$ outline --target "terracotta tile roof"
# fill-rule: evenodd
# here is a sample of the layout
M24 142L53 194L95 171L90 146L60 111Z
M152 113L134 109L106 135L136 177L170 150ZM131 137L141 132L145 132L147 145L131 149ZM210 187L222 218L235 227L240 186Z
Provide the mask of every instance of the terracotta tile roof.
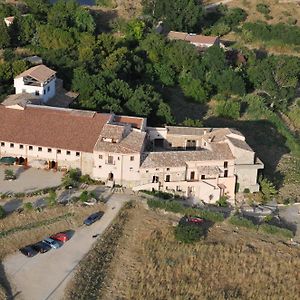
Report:
M23 107L25 107L27 103L38 104L36 105L41 104L41 102L39 96L27 93L23 93L19 94L13 94L8 96L1 104L1 105L6 106L19 105Z
M170 31L167 36L170 40L180 40L187 41L191 43L210 44L214 44L218 38L217 36L209 36L193 34L186 33L184 32Z
M177 151L155 152L151 152L144 155L141 167L142 168L169 167L181 167L185 166L187 162L197 161L220 160L226 160L235 159L229 147L226 143L218 144L212 144L212 150L203 149L194 151Z
M31 68L16 76L15 78L21 78L27 76L29 76L35 79L39 82L44 82L50 78L52 76L56 74L57 73L53 70L42 64L41 65L35 66Z
M167 130L168 130L168 134L175 135L189 135L202 136L207 129L207 131L210 130L205 128L189 127L188 127L170 126L166 126Z
M185 40L190 42L192 43L209 44L213 44L217 41L218 37L216 36L210 36L200 35L188 34Z
M95 146L94 150L97 151L102 152L119 153L126 154L135 153L139 153L141 152L143 148L146 135L146 133L144 132L140 132L132 130L131 132L118 143L112 143L103 141L99 138Z
M94 112L80 111L69 109L46 108L45 106L39 106L29 105L23 110L10 109L0 105L0 118L1 122L0 131L0 141L18 143L36 146L40 146L77 151L92 152L104 125L111 118L111 114L102 114Z
M253 152L252 148L244 141L239 139L236 139L231 137L227 137L227 138L232 144L232 145L236 147L244 150Z
M101 138L105 138L114 140L115 141L121 141L124 135L126 127L125 126L110 124L105 124L101 132Z
M171 31L170 31L167 36L170 40L185 40L188 34L188 33L183 32Z
M133 125L131 126L138 129L142 129L143 123L145 119L143 118L137 117L123 116L119 115L115 115L113 122L124 124L128 124Z

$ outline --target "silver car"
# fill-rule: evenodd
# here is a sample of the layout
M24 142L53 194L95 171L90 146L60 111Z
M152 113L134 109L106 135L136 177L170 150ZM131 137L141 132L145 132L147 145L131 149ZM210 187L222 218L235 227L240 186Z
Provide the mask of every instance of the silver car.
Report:
M51 248L57 249L61 246L59 242L51 238L45 238L42 242L50 246L51 246Z

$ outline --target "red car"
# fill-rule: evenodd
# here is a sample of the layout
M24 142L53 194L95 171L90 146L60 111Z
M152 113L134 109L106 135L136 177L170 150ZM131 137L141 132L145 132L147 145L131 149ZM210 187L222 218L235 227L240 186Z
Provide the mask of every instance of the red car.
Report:
M199 223L204 223L204 219L197 217L187 217L187 222L201 224Z
M64 243L69 240L69 238L67 234L65 233L62 232L55 234L49 237L53 239Z

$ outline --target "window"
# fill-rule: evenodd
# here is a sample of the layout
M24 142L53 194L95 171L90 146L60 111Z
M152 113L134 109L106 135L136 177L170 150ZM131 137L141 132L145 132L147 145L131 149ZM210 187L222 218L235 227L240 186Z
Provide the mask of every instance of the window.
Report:
M130 171L134 170L133 169L133 167L130 167Z
M196 140L187 140L186 145L186 149L189 150L196 150Z
M33 146L29 146L29 150L33 150Z
M134 161L134 156L130 156L130 161Z
M1 147L4 147L5 146L5 142L1 142Z
M70 151L66 151L66 155L70 155L72 153Z
M46 90L44 90L44 96L46 94Z
M76 155L77 157L80 156L80 152L76 152Z
M10 143L10 148L14 148L14 144L12 143Z
M195 178L195 173L193 170L190 174L190 180L194 180Z
M169 182L170 182L170 175L166 175L166 180L164 181Z
M156 168L156 171L159 171L159 168Z
M35 95L38 96L40 95L39 91L35 91Z
M48 86L47 89L48 93L50 90L50 86Z
M205 179L205 175L201 175L201 179Z
M228 177L228 170L225 170L224 173L224 177Z
M38 151L41 152L42 151L42 147L38 147Z
M165 169L168 171L171 169L169 168Z
M146 170L146 173L150 172L148 171L150 170Z
M113 156L108 156L108 164L113 164Z
M228 168L228 162L226 160L224 163L224 168Z
M61 150L59 149L57 149L57 154L61 154Z
M99 159L103 159L103 155L99 155Z
M101 164L100 166L99 164L98 168L102 168Z
M49 152L47 153L49 153L53 152L52 151L51 147L50 149L49 147L47 151Z
M22 145L21 143L19 146L19 149L23 149L24 147L23 143Z

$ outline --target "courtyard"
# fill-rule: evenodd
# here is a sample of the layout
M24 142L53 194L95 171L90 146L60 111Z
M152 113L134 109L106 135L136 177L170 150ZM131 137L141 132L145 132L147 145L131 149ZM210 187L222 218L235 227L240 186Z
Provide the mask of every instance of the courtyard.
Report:
M60 185L64 173L51 170L43 170L32 168L25 169L23 166L0 166L0 194L15 193L27 193L46 188L50 187L54 187ZM16 176L16 180L4 180L5 174L5 170L13 170Z

